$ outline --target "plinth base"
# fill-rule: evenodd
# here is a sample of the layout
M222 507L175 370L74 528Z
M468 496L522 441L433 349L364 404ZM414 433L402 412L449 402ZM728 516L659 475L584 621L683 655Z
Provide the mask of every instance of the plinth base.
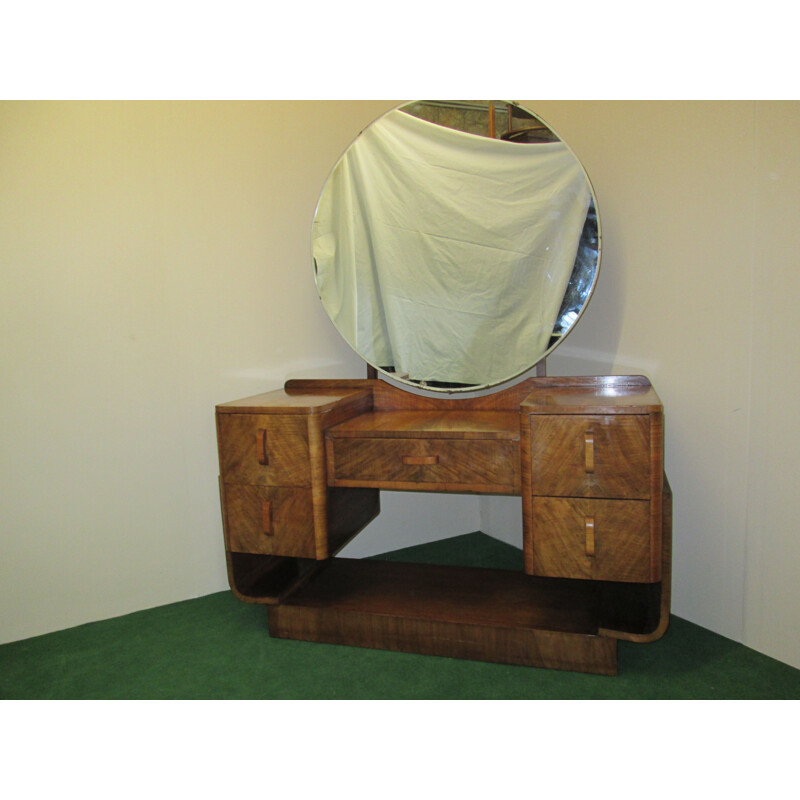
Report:
M602 626L602 588L591 582L537 578L514 571L345 559L334 559L280 605L268 607L269 631L275 637L592 673L614 675L617 670L617 638L598 634Z

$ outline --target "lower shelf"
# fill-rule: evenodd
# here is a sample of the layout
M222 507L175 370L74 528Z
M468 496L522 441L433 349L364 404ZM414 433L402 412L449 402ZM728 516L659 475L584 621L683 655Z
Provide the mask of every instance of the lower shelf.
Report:
M269 633L275 637L469 659L613 675L617 670L617 639L628 637L607 632L609 618L637 635L653 624L648 610L655 600L651 586L619 587L624 594L617 600L615 585L570 580L537 578L515 571L346 559L333 559L280 605L268 607ZM618 605L628 609L621 615Z

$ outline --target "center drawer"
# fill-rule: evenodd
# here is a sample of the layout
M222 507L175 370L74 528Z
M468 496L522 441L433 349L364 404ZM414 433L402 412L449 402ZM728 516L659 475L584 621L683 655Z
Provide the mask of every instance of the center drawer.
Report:
M327 449L329 484L335 486L362 486L391 489L410 489L434 491L455 491L511 494L519 492L519 443L511 440L475 439L465 440L453 439L385 438L328 438Z

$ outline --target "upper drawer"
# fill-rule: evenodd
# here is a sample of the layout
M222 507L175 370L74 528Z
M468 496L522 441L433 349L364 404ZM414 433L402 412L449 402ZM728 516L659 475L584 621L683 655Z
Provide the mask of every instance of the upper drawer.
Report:
M531 471L532 491L533 495L647 499L651 490L650 461L651 457L650 416L646 414L616 415L531 415Z
M220 469L224 483L239 484L305 487L310 486L309 450L307 421L305 416L288 415L218 414Z
M519 489L519 447L516 441L487 439L479 440L392 438L366 438L334 438L327 441L329 479L332 485L347 486L357 485L389 488L478 492L517 493Z

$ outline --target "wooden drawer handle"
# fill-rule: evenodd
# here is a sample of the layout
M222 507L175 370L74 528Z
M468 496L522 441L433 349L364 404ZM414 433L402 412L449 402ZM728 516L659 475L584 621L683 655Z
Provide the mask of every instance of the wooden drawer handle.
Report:
M265 535L272 536L274 532L272 524L272 518L271 501L266 500L262 502L262 530Z
M586 473L593 473L595 469L594 442L594 436L593 431L590 430L585 432L584 438L585 448L585 469Z
M267 430L259 428L256 433L256 443L257 459L259 464L266 466L269 464L267 449Z
M425 456L413 456L405 455L401 457L404 465L433 465L438 464L439 459L439 455Z
M587 556L591 557L595 557L595 531L594 518L589 516L585 517L585 551Z

